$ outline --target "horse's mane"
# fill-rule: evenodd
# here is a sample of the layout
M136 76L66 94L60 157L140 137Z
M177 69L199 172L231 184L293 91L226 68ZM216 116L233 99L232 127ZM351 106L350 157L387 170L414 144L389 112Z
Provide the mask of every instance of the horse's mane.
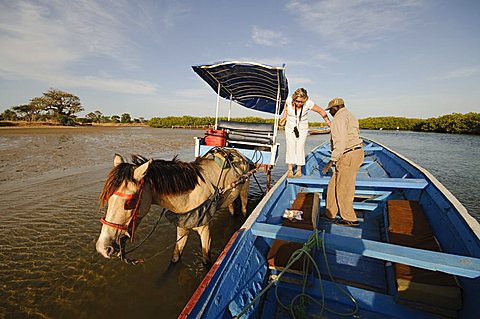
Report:
M108 200L119 187L125 182L131 182L136 183L133 177L134 165L130 163L121 163L114 167L109 173L105 182L102 192L100 196L100 207L103 207Z
M200 180L205 181L202 175L202 168L198 159L190 163L181 161L176 156L170 161L158 159L153 160L149 166L145 178L148 181L155 192L166 195L184 193L193 190L198 184ZM137 183L132 176L135 168L147 162L148 159L139 155L132 155L132 163L122 163L113 168L110 172L105 183L103 190L100 196L101 205L103 206L117 189L121 186L123 182L130 182Z

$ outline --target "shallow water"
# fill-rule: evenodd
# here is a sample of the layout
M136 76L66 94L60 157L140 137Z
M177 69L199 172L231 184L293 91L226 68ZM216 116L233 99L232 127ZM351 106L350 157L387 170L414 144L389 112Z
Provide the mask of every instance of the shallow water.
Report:
M142 128L113 128L43 129L0 129L0 232L0 317L13 318L176 318L208 270L201 263L200 241L194 232L189 239L181 261L175 265L169 264L175 238L175 228L165 220L161 220L157 229L149 240L129 257L146 259L145 263L135 266L126 265L117 260L107 260L95 252L95 242L100 232L98 198L107 174L113 164L114 152L122 155L139 154L149 157L171 159L176 153L184 161L193 161L193 137L201 135L203 131ZM480 178L478 167L480 155L480 137L474 136L385 131L364 131L363 135L378 141L395 150L430 171L466 206L472 216L480 220L478 206ZM216 258L232 234L240 227L244 220L242 216L231 217L225 210L215 216L212 226L212 257ZM159 207L154 207L135 234L138 242L150 232L160 214ZM281 149L279 163L272 174L275 181L285 172L284 155L284 136L280 134ZM250 193L249 212L261 198L261 192L252 179ZM309 136L307 150L328 139L328 135ZM261 173L258 177L261 184L266 180Z

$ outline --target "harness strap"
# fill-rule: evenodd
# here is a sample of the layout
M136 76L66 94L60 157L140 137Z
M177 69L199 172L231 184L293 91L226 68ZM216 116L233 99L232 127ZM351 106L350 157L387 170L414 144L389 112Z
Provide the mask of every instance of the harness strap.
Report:
M137 220L138 214L138 210L141 200L144 187L144 178L140 182L138 199L137 201L130 220L127 225L123 225L107 221L105 218L101 218L100 221L103 224L119 230L122 230L128 232L131 228L131 233L130 235L132 243L134 239L135 225ZM127 200L131 200L135 194L127 194L119 192L114 192L115 195L122 197L127 198Z
M119 192L115 192L112 194L122 197L127 198L127 200L128 200L132 199L135 194L127 194Z
M132 222L131 238L132 243L134 239L134 234L136 221L138 216L138 210L141 200L144 187L144 178L142 178L142 180L140 182L140 186L138 198L133 214L131 224Z
M105 218L101 218L100 221L103 224L111 227L117 229L121 230L128 231L128 226L122 225L116 223L108 222Z

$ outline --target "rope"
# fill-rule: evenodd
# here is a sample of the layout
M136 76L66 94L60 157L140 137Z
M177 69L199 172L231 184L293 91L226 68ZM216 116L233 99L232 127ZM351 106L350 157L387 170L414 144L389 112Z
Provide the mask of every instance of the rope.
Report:
M341 286L335 282L331 273L327 260L324 238L325 231L322 231L322 238L318 239L319 230L315 229L313 233L300 249L296 250L291 256L286 266L275 279L274 279L247 305L234 318L241 318L272 286L276 284L287 270L297 261L304 256L306 257L303 264L303 279L302 292L294 297L291 301L289 305L284 305L278 296L278 284L275 288L275 294L278 304L283 308L290 311L291 315L295 319L298 312L305 317L307 302L309 300L321 306L321 311L317 318L320 318L325 311L343 317L348 317L357 314L359 309L357 302L350 293ZM330 280L334 283L336 288L338 289L350 299L354 305L354 309L349 312L336 312L335 310L327 308L325 304L325 294L322 281L321 273L310 252L313 247L322 249L324 260ZM320 280L320 287L321 303L309 295L305 293L307 287L308 273L309 266L311 261Z
M153 233L157 227L160 221L166 210L167 209L163 209L161 213L154 226L150 232L142 241L142 242L133 248L125 252L123 244L120 241L120 249L121 253L118 257L124 262L131 265L136 265L140 263L146 262L146 258L142 259L130 259L126 257L126 255L134 251L140 247L141 246L142 246L145 241L150 238L150 237Z
M166 210L167 209L163 208L161 213L154 226L150 232L142 241L142 242L135 247L127 251L125 254L131 253L132 252L139 248L146 240L148 240L151 235L152 235L159 223Z
M253 176L256 182L258 187L262 192L262 196L265 196L265 192L264 191L261 187L255 175L253 173L252 177Z

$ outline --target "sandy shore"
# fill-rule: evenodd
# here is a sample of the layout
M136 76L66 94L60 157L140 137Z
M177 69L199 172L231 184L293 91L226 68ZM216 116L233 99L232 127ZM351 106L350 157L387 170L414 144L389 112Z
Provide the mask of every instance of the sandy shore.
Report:
M54 172L56 173L74 168L95 166L113 163L114 154L118 153L127 158L134 154L139 154L148 157L163 157L170 160L174 151L193 144L193 133L168 129L157 129L146 127L87 126L75 127L43 126L41 127L4 127L0 129L0 182L4 182L33 177Z

